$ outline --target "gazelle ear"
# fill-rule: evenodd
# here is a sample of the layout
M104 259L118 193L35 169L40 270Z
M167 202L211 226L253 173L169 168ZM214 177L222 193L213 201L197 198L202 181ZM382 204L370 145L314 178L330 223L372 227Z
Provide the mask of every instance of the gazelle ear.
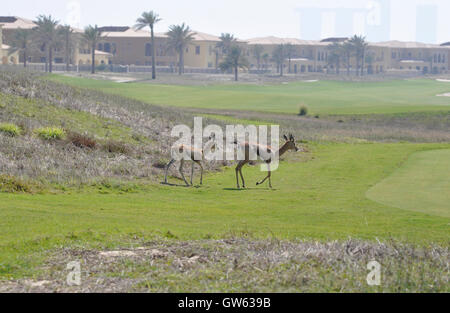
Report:
M290 141L295 141L294 137L291 133L290 135L290 139L289 137Z
M285 135L283 135L283 138L287 141L289 141L287 136Z

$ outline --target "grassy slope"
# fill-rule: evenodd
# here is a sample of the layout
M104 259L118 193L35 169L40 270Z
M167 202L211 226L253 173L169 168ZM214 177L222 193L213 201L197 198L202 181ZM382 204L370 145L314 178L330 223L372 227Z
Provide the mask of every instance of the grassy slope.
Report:
M18 119L27 119L34 120L45 126L61 126L71 131L75 131L81 133L86 133L99 139L111 139L131 143L138 143L133 137L133 131L129 128L114 120L103 118L84 112L72 110L64 108L60 108L47 103L43 103L35 100L26 99L22 97L7 95L0 93L0 122L7 122L2 118L4 114L9 117L14 117Z
M68 245L80 241L92 243L109 241L104 238L135 233L148 234L165 234L169 231L179 238L188 239L211 237L220 237L227 233L250 232L256 236L263 237L274 235L281 238L345 239L349 236L368 239L392 237L413 242L447 242L449 237L448 218L396 208L374 202L366 198L366 191L391 173L414 152L426 149L450 148L448 145L386 144L329 144L313 146L314 158L306 163L284 162L274 174L273 183L276 189L272 191L264 187L256 188L253 183L264 174L256 167L245 167L244 174L251 189L239 191L232 189L235 185L234 170L207 175L205 187L199 188L172 187L160 185L149 186L145 192L119 194L113 191L109 194L90 189L72 194L41 195L15 194L0 194L0 276L19 272L38 260L23 258L31 252L52 247L58 243Z
M310 109L310 113L328 114L367 113L397 113L401 112L450 110L450 98L435 96L449 91L450 84L431 80L402 80L383 82L348 82L322 81L314 83L298 82L281 85L269 85L265 86L249 85L184 86L155 85L144 83L134 83L120 84L114 82L52 75L49 79L82 87L87 87L118 94L154 104L187 107L239 110L251 110L284 113L298 113L299 105L306 104Z
M450 217L450 192L450 150L436 150L416 153L411 156L404 165L397 170L390 176L369 190L367 196L372 200L392 206L410 210L434 214L441 216Z

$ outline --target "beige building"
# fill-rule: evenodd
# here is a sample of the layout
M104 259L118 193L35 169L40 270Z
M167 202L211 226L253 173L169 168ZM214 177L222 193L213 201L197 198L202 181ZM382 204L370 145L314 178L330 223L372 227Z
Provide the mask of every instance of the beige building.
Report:
M4 25L0 24L0 64L6 65L7 64L18 64L19 59L19 55L18 52L13 50L10 46L3 43L3 26Z
M330 38L320 41L303 40L294 38L281 38L271 36L250 39L246 41L237 41L242 47L251 64L251 69L262 69L274 71L278 68L271 59L275 48L280 45L290 44L292 48L290 60L286 60L284 66L284 73L290 72L294 74L313 72L336 73L335 65L330 63L328 57L330 51L328 47L334 42L345 42L348 38ZM370 43L366 51L364 66L364 72L369 74L390 71L406 71L426 73L438 73L450 71L450 43L439 45L426 44L414 42L389 41L389 42ZM106 64L150 66L152 61L152 51L150 34L149 30L136 30L128 26L107 26L101 28L104 37L98 45L96 52L96 65ZM189 68L214 69L222 60L223 56L217 52L216 44L220 42L220 37L200 32L195 32L193 42L185 49L185 66ZM13 63L19 60L19 55L11 55L5 59L5 53L13 51L6 45L13 46L14 32L19 29L32 29L37 26L33 21L15 16L0 16L0 22L3 26L2 62ZM178 57L176 52L167 48L167 35L163 33L155 33L156 66L174 67L178 66ZM78 44L71 55L70 63L76 65L87 65L91 63L90 49L84 44ZM31 52L28 62L37 63L45 63L47 55L44 50ZM65 63L65 54L63 48L55 48L54 55L54 64ZM254 54L254 49L256 45L264 47L259 62ZM356 58L352 57L349 65L352 72L356 71L357 65ZM340 69L343 73L348 68L344 57L340 64ZM74 36L80 36L83 31L75 29Z
M450 53L450 46L426 44L414 42L388 41L390 42L370 43L365 52L364 72L369 74L380 73L388 71L418 71L424 73L440 73L450 71L450 65L449 61ZM279 45L284 44L288 44L292 45L293 51L291 57L291 73L324 72L336 72L335 66L328 61L329 50L328 46L334 42L345 42L344 38L332 38L319 41L308 41L292 38L265 37L249 39L247 42L249 46L249 51L252 51L257 44L263 47L263 54L272 55L275 48ZM355 72L357 65L356 58L353 56L350 60L350 69ZM347 62L344 57L340 63L340 70L344 72L347 68ZM252 54L250 58L252 66L255 67L257 62L256 57ZM289 60L285 60L285 72L288 72Z
M98 45L98 50L112 54L111 63L125 65L152 65L152 57L151 36L149 31L145 30L136 30L131 27L125 26L108 26L101 28L104 39ZM194 40L192 44L187 47L184 55L185 59L185 66L199 68L210 68L215 67L216 61L216 55L215 50L216 44L220 41L219 37L199 32L194 32ZM164 33L155 33L156 66L177 66L178 62L178 57L176 52L167 48L167 35Z

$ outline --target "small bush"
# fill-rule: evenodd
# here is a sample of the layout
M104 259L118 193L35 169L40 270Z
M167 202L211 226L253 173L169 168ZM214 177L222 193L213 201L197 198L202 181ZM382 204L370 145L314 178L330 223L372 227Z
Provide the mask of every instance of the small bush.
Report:
M12 176L8 175L0 175L0 192L16 193L17 192L25 192L27 193L32 192L32 188L26 183Z
M0 132L2 132L8 135L13 137L21 135L22 131L21 128L14 124L10 123L0 123Z
M103 145L103 149L108 152L111 153L115 153L126 154L130 152L128 146L121 142L110 140Z
M48 140L60 140L64 138L66 134L64 129L63 129L59 127L42 127L44 128L39 128L35 130L35 132L41 139Z
M85 135L80 134L72 132L68 134L68 141L77 147L82 148L86 148L95 149L97 144L95 140Z
M308 113L308 108L305 106L301 106L299 110L299 114L297 115L302 116L306 116Z

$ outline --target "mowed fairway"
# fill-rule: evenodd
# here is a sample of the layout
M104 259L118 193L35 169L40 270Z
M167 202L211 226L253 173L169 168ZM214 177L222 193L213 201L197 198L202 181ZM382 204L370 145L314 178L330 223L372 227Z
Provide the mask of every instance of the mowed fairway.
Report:
M437 81L429 79L411 80L402 80L378 82L344 82L330 81L308 82L295 82L287 84L273 85L250 85L246 84L232 85L227 84L202 86L159 85L147 83L118 83L110 81L69 77L58 75L51 75L50 79L75 86L92 88L129 97L152 104L199 108L260 111L282 113L297 113L301 105L307 105L311 114L323 114L393 113L427 111L450 110L450 97L437 97L436 95L450 92L450 83Z
M367 196L372 200L399 208L447 217L450 217L450 150L434 150L414 153L403 166L402 166L390 176L369 190Z
M395 171L398 166L413 153L425 149L449 149L448 144L319 144L311 146L315 158L298 162L299 155L290 154L289 160L283 162L273 176L274 191L265 186L257 187L253 184L264 175L257 167L245 167L244 172L250 188L246 190L235 190L234 169L229 169L224 172L206 175L204 187L198 188L173 187L161 185L149 185L146 190L120 193L116 190L89 188L64 194L0 194L0 276L23 270L37 260L22 257L34 251L41 251L62 244L66 246L83 242L108 244L108 239L123 235L142 234L163 236L167 234L183 239L220 238L229 234L251 234L257 237L297 238L326 240L343 239L350 237L373 240L394 238L416 243L437 242L445 243L449 237L449 218L427 213L425 209L420 212L405 210L372 201L366 197L367 190ZM171 177L172 182L180 182Z

